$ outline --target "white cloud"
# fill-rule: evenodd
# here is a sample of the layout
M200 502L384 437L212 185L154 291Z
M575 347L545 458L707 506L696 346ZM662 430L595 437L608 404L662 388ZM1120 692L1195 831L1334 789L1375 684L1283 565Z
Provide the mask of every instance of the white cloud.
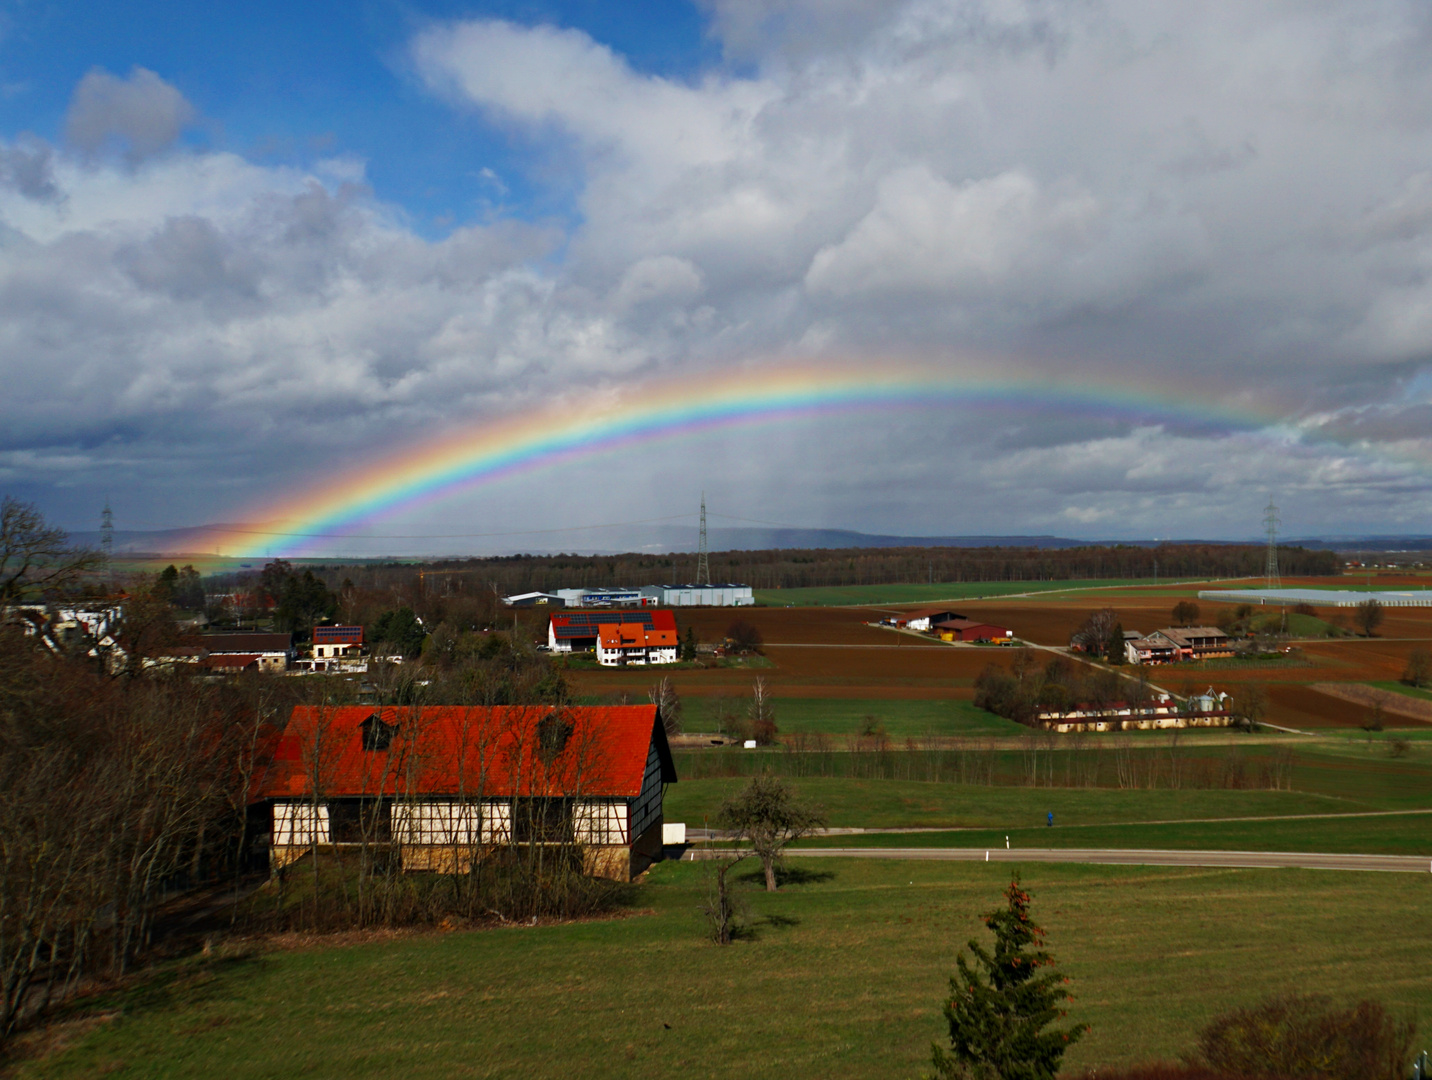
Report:
M430 25L411 41L413 68L428 89L517 138L532 155L530 181L568 176L576 212L569 227L497 219L428 240L368 189L364 162L341 155L307 170L259 166L232 153L175 148L195 109L155 72L90 73L75 90L63 148L20 137L0 145L0 410L7 451L118 462L142 475L168 456L188 463L194 517L222 514L197 477L235 462L224 482L259 487L268 471L337 468L364 453L562 394L601 393L651 373L749 365L788 355L945 358L980 353L1036 382L1087 373L1136 403L1115 417L1046 408L1011 422L962 413L904 421L863 443L842 427L731 449L721 464L753 493L786 519L803 511L846 526L949 532L932 506L960 506L964 532L1113 527L1204 535L1238 529L1240 492L1275 482L1315 515L1395 522L1429 509L1414 401L1402 393L1427 368L1432 327L1431 16L1410 0L1373 0L1358 7L1049 0L709 0L711 30L730 62L681 78L648 74L579 30L478 19ZM641 505L717 460L676 446L646 489L600 493ZM1275 420L1276 404L1297 437L1256 437L1218 417L1250 408ZM1185 427L1140 418L1136 401L1149 395L1193 401ZM512 163L472 172L474 197L523 189ZM1000 449L953 476L948 451L966 437ZM561 505L571 493L557 474L531 505Z
M989 291L1051 263L1074 261L1087 250L1101 212L1096 200L1082 193L1050 198L1033 179L1017 170L955 186L932 174L925 165L914 165L881 178L874 207L846 237L818 251L804 280L810 291L841 296L860 294Z

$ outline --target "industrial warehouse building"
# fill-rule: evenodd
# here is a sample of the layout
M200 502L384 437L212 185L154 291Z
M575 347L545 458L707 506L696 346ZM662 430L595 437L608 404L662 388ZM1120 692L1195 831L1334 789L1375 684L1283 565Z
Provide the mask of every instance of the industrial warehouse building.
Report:
M549 593L531 592L504 597L504 603L510 607L546 606L573 608L649 607L654 606L751 606L755 604L752 586L732 583L715 584L682 584L647 586L638 588L604 587L562 588Z
M677 584L644 587L639 591L653 603L663 606L754 606L752 586L732 583L717 584Z
M630 588L606 587L604 588L576 588L555 590L555 595L561 599L566 607L611 607L648 606L654 602L641 590Z

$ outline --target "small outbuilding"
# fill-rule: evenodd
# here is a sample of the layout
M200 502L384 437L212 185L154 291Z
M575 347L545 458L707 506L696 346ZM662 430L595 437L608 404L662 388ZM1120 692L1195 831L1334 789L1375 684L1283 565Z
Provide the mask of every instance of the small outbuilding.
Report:
M962 617L940 621L933 624L931 628L942 640L968 642L1007 642L1013 640L1013 632L1007 628Z
M931 607L913 611L895 619L895 625L918 631L929 631L935 623L966 619L963 614L941 607Z

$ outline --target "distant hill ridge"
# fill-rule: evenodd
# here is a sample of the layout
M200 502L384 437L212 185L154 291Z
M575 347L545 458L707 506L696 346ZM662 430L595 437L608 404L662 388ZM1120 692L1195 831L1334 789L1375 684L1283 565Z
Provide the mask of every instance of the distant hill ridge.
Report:
M1014 548L1055 550L1094 546L1154 547L1164 544L1247 544L1248 540L1071 538L1045 534L1025 535L910 536L866 533L852 530L743 527L719 527L708 530L711 550L740 551L875 548ZM523 533L500 537L474 537L470 544L454 537L425 542L354 538L344 541L343 555L372 558L386 555L469 556L572 553L611 554L627 552L682 553L697 549L698 531L690 526L659 526L652 528L624 526L619 529L573 530L566 543L538 530L529 535L540 544L522 544ZM114 530L114 550L130 554L238 554L221 546L236 530L256 527L237 524L217 524L158 530ZM1432 535L1344 536L1287 538L1282 544L1344 551L1379 552L1432 550ZM71 532L74 543L98 546L101 538L98 529ZM253 558L267 557L251 551Z

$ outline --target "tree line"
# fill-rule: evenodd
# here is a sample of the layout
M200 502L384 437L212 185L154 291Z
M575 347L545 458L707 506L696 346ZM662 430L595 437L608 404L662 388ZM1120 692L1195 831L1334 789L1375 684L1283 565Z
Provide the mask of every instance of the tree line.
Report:
M842 549L780 549L710 553L711 580L740 582L761 589L907 583L929 581L941 583L1155 578L1173 579L1255 577L1263 574L1267 548L1254 545L1216 544L1163 544L1155 546L1101 545L1062 549L1007 547L966 548L936 547ZM688 580L694 575L694 555L626 553L610 555L521 555L428 562L419 568L407 563L350 565L313 568L333 587L345 579L362 588L382 591L419 579L420 568L426 590L447 593L515 593L613 585L636 587ZM1278 553L1280 569L1287 576L1324 576L1340 573L1341 561L1336 552L1283 546Z

